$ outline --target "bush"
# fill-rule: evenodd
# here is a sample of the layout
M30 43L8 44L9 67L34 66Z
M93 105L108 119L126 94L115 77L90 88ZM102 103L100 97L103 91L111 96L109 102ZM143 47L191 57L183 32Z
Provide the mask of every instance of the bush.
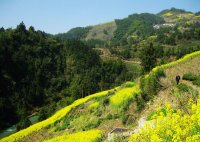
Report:
M182 79L185 80L193 81L196 80L196 76L191 73L187 73L183 75Z
M144 100L142 98L141 94L136 94L135 98L137 105L137 111L140 112L142 112L140 111L144 108L145 104Z
M126 124L129 117L130 116L128 116L124 114L122 116L122 123L125 125Z
M178 90L181 92L189 92L193 89L191 87L183 83L181 83L177 85Z
M200 76L198 76L196 80L193 81L193 84L199 86L200 88Z
M109 98L107 96L103 101L103 106L108 106L109 104Z
M21 120L17 125L17 131L22 130L20 129L24 129L30 126L31 125L31 121L27 118L25 118Z
M109 113L106 117L106 119L111 120L113 118L112 114Z
M164 70L162 69L154 69L156 70L152 70L149 74L145 76L141 79L140 86L142 93L142 99L143 97L144 101L148 101L154 97L152 96L155 96L159 90L161 86L159 83L159 79L160 77L164 77L165 75Z

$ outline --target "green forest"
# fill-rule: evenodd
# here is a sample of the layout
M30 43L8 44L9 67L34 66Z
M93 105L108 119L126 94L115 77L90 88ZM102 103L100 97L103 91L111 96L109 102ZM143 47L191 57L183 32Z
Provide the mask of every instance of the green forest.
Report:
M5 115L0 115L0 128L2 129L11 125L19 121L26 121L27 116L32 114L35 111L40 111L40 121L50 116L56 110L71 103L77 99L98 91L107 89L119 84L128 79L126 74L127 69L124 63L120 60L114 61L102 61L96 52L80 41L76 40L67 41L62 43L57 41L58 40L49 37L44 33L40 31L35 31L33 26L26 30L24 23L20 23L15 29L5 29L1 28L0 33L0 90L0 113Z

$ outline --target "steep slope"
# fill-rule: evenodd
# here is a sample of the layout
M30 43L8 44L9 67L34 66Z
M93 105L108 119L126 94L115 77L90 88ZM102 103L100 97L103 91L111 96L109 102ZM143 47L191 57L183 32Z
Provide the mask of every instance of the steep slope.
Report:
M113 36L113 34L117 27L115 21L113 21L111 22L105 23L92 26L83 27L79 27L73 28L67 32L65 33L61 33L54 36L56 38L62 41L64 41L72 39L88 40L92 40L90 39L105 41L110 40Z
M200 58L199 54L200 52L196 52L197 54L193 56L188 55L181 60L162 66L155 68L153 72L162 68L166 68L164 72L166 76L160 79L161 89L158 94L153 100L148 103L146 107L141 114L141 118L145 118L142 124L138 123L143 127L139 127L135 134L132 135L129 141L131 142L146 141L191 141L200 141L199 133L200 135L199 126L200 126L198 122L200 117L199 110L200 101L198 97L200 93L200 86L196 85L190 81L184 79L186 75L200 76ZM179 85L176 85L175 79L176 75L180 75L182 79Z
M137 120L141 117L145 122L145 118L151 116L151 113L155 112L157 107L162 107L166 102L170 103L173 109L177 109L184 110L184 106L179 105L180 101L184 101L176 96L171 94L177 94L177 89L180 89L180 87L175 85L174 76L178 74L182 76L184 74L190 72L196 75L199 75L200 69L199 65L200 61L200 51L188 55L181 59L177 61L164 65L155 68L147 75L143 79L147 83L139 87L137 83L128 82L120 86L113 89L94 94L78 100L73 103L73 104L62 109L56 113L48 119L31 126L8 137L1 140L2 142L9 141L9 142L16 141L43 141L48 139L51 141L62 141L65 137L68 141L74 137L84 137L85 135L90 136L85 138L92 141L97 140L103 141L107 139L107 135L109 132L117 127L123 127L128 129L128 135L134 132L134 128L136 125ZM154 89L160 89L156 91L159 93L156 97L150 96L155 99L150 99L149 103L145 104L145 92L146 91L153 86L157 86L157 84L161 83L160 87ZM199 91L199 87L195 86L188 81L182 81L180 82L191 86L193 90ZM159 79L160 75L155 79L155 75L160 73L160 70L164 70L166 77ZM192 94L185 92L188 97L186 101L192 98ZM145 109L141 112L141 104L145 105ZM128 141L127 137L119 140L121 141ZM152 95L153 89L148 92L151 96ZM95 129L101 130L97 132Z
M111 22L110 22L97 25L92 27L89 31L85 39L85 40L89 40L94 39L106 41L111 39L113 36L115 29L116 31L117 26L115 22L115 21Z

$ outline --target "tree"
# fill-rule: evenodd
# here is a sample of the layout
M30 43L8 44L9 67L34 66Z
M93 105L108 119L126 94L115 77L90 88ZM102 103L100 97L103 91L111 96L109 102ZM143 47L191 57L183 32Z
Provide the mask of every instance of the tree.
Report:
M24 129L30 126L31 124L31 122L27 117L23 119L17 124L17 131L22 130L20 129Z
M144 69L146 72L150 71L154 66L155 68L156 62L156 57L155 50L153 46L153 43L150 43L150 46L145 48L144 49L141 55L142 64L144 68Z

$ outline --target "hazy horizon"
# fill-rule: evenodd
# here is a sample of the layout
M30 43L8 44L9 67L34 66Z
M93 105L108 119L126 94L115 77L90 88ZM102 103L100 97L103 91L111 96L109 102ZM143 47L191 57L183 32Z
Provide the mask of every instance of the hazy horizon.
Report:
M89 0L85 1L77 0L71 1L59 0L55 1L51 0L42 0L44 1L36 0L29 0L31 1L23 0L0 0L0 10L1 8L0 18L1 20L0 27L9 28L15 28L19 23L23 21L27 27L34 26L36 30L40 30L52 34L54 34L66 32L72 28L77 27L82 27L86 26L99 24L112 21L115 19L119 19L124 18L131 14L136 13L142 13L146 12L155 14L163 10L172 8L173 7L190 11L194 13L200 10L199 6L200 2L199 0L178 0L174 1L170 0L142 0L138 1L126 0L110 0L108 1L104 0L100 1L96 0Z

